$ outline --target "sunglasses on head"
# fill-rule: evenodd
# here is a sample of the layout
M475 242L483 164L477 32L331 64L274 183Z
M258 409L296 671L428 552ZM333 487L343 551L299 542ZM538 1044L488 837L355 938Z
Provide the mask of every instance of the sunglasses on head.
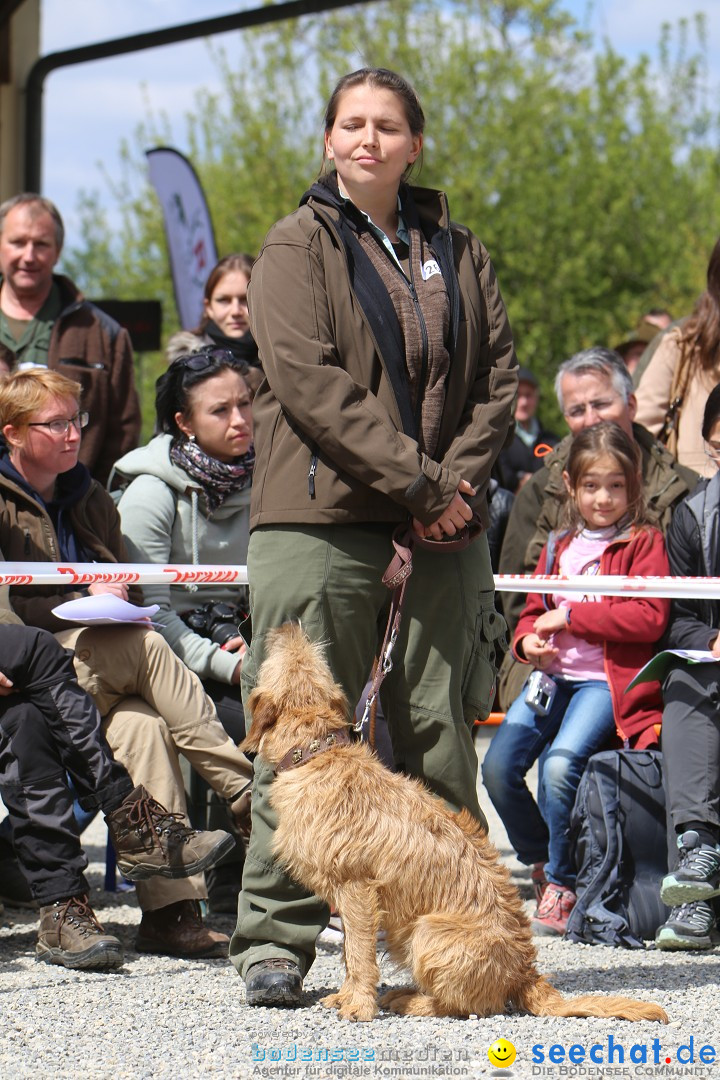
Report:
M194 353L178 357L173 361L172 368L194 371L201 371L218 362L222 362L232 366L241 366L239 362L230 350L221 348L207 348Z

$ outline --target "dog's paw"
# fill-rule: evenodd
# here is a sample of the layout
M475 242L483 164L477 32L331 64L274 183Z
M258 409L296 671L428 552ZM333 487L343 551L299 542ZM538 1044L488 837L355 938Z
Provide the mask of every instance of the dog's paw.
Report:
M346 1000L341 1004L338 1010L341 1017L349 1021L356 1022L368 1022L373 1020L378 1014L378 1009L377 1002L375 998L354 997Z
M385 1009L390 1008L393 1002L398 999L410 996L416 992L413 987L407 986L388 991L380 999L380 1006Z
M391 991L383 997L381 1003L384 1008L399 1015L418 1016L437 1016L445 1014L438 1011L432 998L426 995L406 988L401 990Z
M326 996L320 999L320 1004L327 1008L339 1009L344 999L341 994L338 992Z

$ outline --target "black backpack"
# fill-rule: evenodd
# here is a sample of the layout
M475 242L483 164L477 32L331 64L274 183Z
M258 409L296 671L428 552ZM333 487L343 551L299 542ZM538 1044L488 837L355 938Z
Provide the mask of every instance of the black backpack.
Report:
M661 752L653 750L613 750L595 754L589 760L579 786L571 819L570 834L577 871L577 902L568 920L566 937L575 942L642 948L644 939L654 939L656 929L668 918L668 912L659 897L660 880L667 871L667 836Z

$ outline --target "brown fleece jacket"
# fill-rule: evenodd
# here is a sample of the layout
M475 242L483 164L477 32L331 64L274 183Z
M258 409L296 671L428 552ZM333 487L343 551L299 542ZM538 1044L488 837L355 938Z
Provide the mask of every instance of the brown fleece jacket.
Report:
M105 485L115 460L138 445L141 423L139 399L135 385L133 355L129 335L118 323L84 298L70 279L61 275L54 275L53 281L59 286L63 308L52 330L47 366L82 385L82 408L90 413L90 423L83 433L80 459L96 479ZM15 357L9 348L0 343L0 360L13 370Z

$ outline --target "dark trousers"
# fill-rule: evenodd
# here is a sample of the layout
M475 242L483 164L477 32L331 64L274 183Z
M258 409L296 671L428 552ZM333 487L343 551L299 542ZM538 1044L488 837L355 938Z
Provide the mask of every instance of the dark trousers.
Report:
M714 829L720 828L720 662L676 666L666 678L663 687L664 708L662 730L663 769L668 821L668 851L670 868L677 866L676 836L681 826L689 822L705 822Z
M18 625L0 625L0 669L13 683L16 692L0 698L0 790L12 824L14 847L35 899L42 905L89 891L83 872L88 864L81 847L73 812L73 799L66 776L71 777L82 807L91 810L100 808L107 814L117 807L134 788L126 769L115 761L101 731L101 718L91 698L77 685L71 655L46 631Z

